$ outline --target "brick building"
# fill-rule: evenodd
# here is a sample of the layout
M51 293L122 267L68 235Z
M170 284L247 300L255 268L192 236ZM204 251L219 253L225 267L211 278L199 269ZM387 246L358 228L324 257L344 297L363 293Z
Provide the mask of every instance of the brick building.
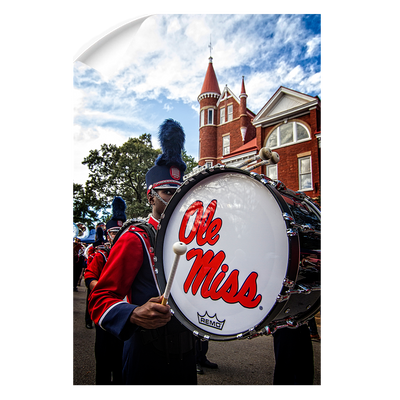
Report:
M226 85L221 93L211 58L210 58L203 85L198 99L200 106L199 150L199 166L210 166L221 164L234 166L245 160L257 155L261 147L267 147L279 154L280 160L278 164L258 167L253 171L260 174L264 174L271 178L280 180L290 189L303 192L312 198L317 199L320 195L320 154L321 108L320 99L281 86L256 115L247 108L247 96L243 76L242 80L241 91L238 98Z

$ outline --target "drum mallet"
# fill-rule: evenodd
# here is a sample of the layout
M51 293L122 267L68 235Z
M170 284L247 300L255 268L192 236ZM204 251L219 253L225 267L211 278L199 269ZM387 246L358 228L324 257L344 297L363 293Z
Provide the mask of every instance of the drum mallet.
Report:
M256 155L247 160L244 161L238 165L234 166L237 168L243 169L249 164L254 161L264 160L268 160L272 157L272 153L270 149L266 147L262 147L259 152L258 155Z
M273 164L277 164L280 160L279 154L275 152L272 152L272 155L270 159L262 161L252 165L252 166L242 168L243 170L250 171L258 167L265 165Z
M166 305L167 303L171 288L175 275L179 260L180 256L184 255L185 254L187 250L187 245L182 242L175 242L173 246L173 250L175 254L175 258L172 266L167 284L165 290L161 304Z

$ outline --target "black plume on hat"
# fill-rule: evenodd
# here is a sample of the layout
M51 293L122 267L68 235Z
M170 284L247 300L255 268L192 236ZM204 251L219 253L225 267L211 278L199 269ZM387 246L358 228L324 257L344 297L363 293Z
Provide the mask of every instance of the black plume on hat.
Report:
M93 244L94 247L98 246L104 243L104 232L102 228L100 227L98 227L96 233L96 240Z
M184 148L185 136L183 129L180 123L172 119L167 119L159 126L159 139L163 153L156 159L155 164L160 166L165 165L168 167L173 166L178 167L183 173L186 169L186 165L181 156L182 149Z
M124 222L125 222L127 218L125 214L126 204L124 200L120 197L118 196L113 199L112 205L112 209L113 213L112 217L106 224L106 228L107 232L110 228L121 227Z
M111 219L116 220L121 220L121 221L125 222L127 218L125 214L126 204L124 200L120 197L118 196L113 199L112 205L113 215Z

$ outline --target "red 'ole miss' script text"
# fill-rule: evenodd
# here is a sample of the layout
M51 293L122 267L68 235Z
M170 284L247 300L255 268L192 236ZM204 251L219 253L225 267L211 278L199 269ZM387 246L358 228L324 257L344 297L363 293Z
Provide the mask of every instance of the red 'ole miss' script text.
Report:
M211 249L205 252L200 248L192 248L186 254L186 260L194 259L193 264L184 283L184 290L186 294L190 289L194 296L200 288L200 293L203 298L209 297L213 300L217 300L222 299L229 304L240 303L243 307L250 308L254 308L260 303L262 296L257 293L257 280L258 274L252 271L239 289L239 270L233 270L228 274L229 266L223 263L226 256L223 250L219 251L216 255ZM213 219L217 206L217 200L212 200L205 210L201 201L196 201L190 205L183 216L179 232L179 240L188 245L196 238L197 245L202 246L206 244L215 245L218 241L220 237L219 232L223 223L220 217ZM189 219L196 214L192 227L188 226Z

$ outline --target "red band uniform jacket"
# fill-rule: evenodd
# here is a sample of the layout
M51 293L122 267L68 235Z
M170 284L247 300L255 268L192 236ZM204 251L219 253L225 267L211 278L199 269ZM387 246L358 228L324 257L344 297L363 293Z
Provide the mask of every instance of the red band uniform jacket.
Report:
M152 297L158 297L160 293L154 268L154 251L146 232L137 226L131 225L127 231L121 235L110 251L109 257L96 286L89 297L89 311L94 322L115 336L124 341L123 362L123 378L125 384L197 384L197 379L194 356L193 335L173 317L166 327L153 330L146 330L129 322L130 315L136 307L144 304ZM158 221L151 217L148 221L157 229ZM162 366L169 370L167 373L160 373ZM180 351L176 351L178 345Z
M144 231L132 225L118 240L111 250L107 263L103 269L101 277L98 282L89 299L89 311L94 322L121 339L126 340L132 332L127 332L125 326L134 308L143 304L151 298L160 295L153 267L153 260L154 254L151 248L149 239ZM153 225L157 226L157 221L153 220Z

